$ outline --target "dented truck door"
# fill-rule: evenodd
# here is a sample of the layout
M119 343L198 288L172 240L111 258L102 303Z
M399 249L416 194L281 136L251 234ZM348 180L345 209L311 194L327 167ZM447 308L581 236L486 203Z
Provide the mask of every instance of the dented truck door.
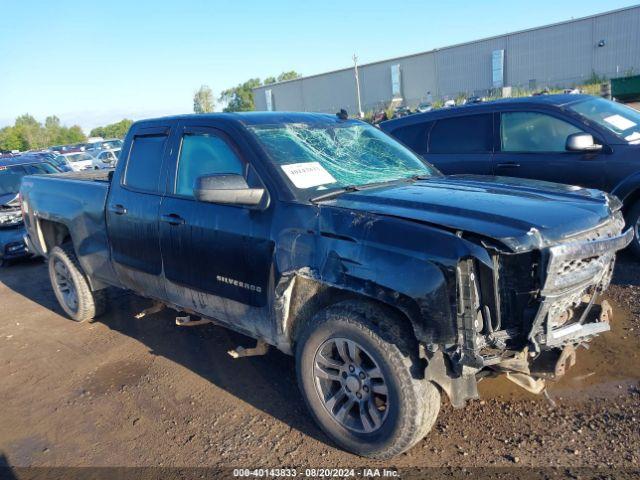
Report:
M249 184L256 181L250 175L252 170L235 143L221 129L192 125L181 124L180 132L167 193L160 208L160 227L161 245L168 301L189 311L193 311L256 333L262 338L270 330L266 320L268 284L274 243L269 239L270 227L269 213L263 210L250 209L242 206L211 203L195 200L194 185L199 176L215 174L232 174L243 175Z

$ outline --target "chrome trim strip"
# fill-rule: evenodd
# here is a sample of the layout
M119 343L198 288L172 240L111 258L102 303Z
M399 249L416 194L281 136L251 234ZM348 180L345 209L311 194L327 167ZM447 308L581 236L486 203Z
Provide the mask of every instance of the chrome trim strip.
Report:
M574 242L555 246L548 249L550 256L550 265L559 258L562 260L573 260L586 258L601 255L608 252L614 252L625 248L632 240L634 236L633 228L629 228L627 231L618 236L600 240Z

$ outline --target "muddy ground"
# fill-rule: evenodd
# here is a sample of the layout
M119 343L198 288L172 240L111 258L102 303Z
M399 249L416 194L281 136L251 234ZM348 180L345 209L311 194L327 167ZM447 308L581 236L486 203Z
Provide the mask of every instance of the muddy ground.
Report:
M51 291L44 263L32 260L0 270L0 464L15 466L81 466L352 467L505 466L638 467L640 452L640 264L623 255L608 295L614 307L613 331L596 340L589 351L578 351L578 365L559 383L549 388L556 405L555 409L543 398L533 396L498 378L481 382L482 399L471 402L466 409L453 410L445 400L435 429L413 449L390 462L378 462L357 457L335 448L310 419L297 388L291 359L275 350L263 357L233 360L226 352L237 345L250 345L249 339L214 326L177 327L169 310L137 320L133 317L150 303L127 292L111 292L111 311L95 323L77 324L64 317Z

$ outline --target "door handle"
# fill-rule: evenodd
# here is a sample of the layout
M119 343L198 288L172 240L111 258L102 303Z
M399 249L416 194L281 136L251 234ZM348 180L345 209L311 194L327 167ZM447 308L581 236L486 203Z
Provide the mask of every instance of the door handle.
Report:
M508 162L504 163L498 163L497 166L499 168L516 168L520 167L520 164L513 162Z
M185 220L183 218L176 214L165 214L160 216L160 220L171 225L181 225L185 224Z
M110 205L109 210L113 213L117 215L123 215L127 213L127 209L122 205L120 204L116 204L114 205Z

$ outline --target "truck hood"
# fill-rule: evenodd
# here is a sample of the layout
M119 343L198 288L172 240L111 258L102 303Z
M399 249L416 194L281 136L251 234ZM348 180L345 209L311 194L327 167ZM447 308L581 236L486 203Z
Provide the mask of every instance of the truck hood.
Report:
M604 192L572 186L517 178L468 175L456 175L429 178L409 184L396 184L346 193L324 204L342 208L398 217L445 227L449 229L473 233L500 241L514 251L523 251L557 242L566 237L592 229L606 221L611 215L612 211L620 208L620 201Z

